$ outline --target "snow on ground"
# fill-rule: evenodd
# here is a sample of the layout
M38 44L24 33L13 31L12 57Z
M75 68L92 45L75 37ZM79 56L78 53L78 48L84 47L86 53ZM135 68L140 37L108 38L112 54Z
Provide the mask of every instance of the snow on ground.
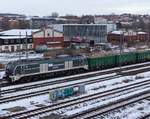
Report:
M1 104L0 109L0 115L8 114L11 112L5 111L3 110L6 109L18 106L24 107L29 110L30 109L34 109L39 108L35 105L41 105L39 104L46 105L49 103L49 105L51 101L49 100L48 95L40 95L42 96L38 96L34 97L21 100L7 103L3 104Z
M69 80L69 78L72 78L77 76L79 75L72 75L74 76L70 76L55 78L42 81L32 82L18 85L7 86L2 88L2 90L5 90L15 88L20 88L21 87L34 85L43 83L47 83L51 82L56 81L67 79ZM81 82L82 80L82 83L84 79L84 82L86 79L86 81L90 80L94 80L100 78L104 78L112 76L115 76L117 74L115 73L111 73L113 74L108 74L94 77L83 79L78 81L73 81L77 83L77 82ZM82 73L81 75L83 75Z
M20 56L21 59L26 59L26 54L20 54L19 56L19 53L0 53L0 63L2 64L6 64L10 61L18 60ZM43 57L43 54L38 54L34 53L32 54L28 54L28 58L39 58Z
M65 116L66 115L71 115L84 111L88 110L93 108L102 106L112 102L116 102L121 99L125 99L123 98L128 97L142 92L150 90L150 87L146 88L139 90L129 93L122 95L120 95L116 97L108 99L104 100L106 99L101 100L103 99L98 99L100 100L96 103L87 104L83 104L83 106L79 105L74 106L74 109L72 110L63 110L65 109L61 110L58 110L58 113L63 112ZM79 108L76 107L80 106L79 107ZM71 108L70 106L69 108Z
M2 80L5 73L5 71L1 71L3 72L0 72L0 80Z
M104 115L93 118L96 119L101 119L99 118L108 119L113 119L111 118L118 119L136 119L144 115L146 115L150 113L150 100L143 100L136 103L132 104L131 104L122 108L118 109L115 110Z
M143 75L145 74L139 74L141 75L133 76L126 76L118 78L113 79L108 81L99 82L98 84L98 82L96 83L90 84L86 86L86 91L90 92L94 92L96 90L102 90L100 91L110 90L110 89L118 87L123 86L134 83L140 82L146 80L148 80L150 76L150 75L148 77L148 73L146 76ZM150 71L149 73L150 74Z
M28 93L31 92L36 92L42 90L51 89L62 86L66 86L72 84L83 82L88 81L99 79L106 77L107 77L110 75L102 75L104 76L99 76L83 79L85 80L81 79L83 80L73 81L62 83L56 84L54 85L41 87L39 88L30 89L29 88ZM5 96L10 96L15 95L22 94L26 93L27 90L23 91L18 92L20 91L13 93L15 94L11 93L11 95L7 94L8 95L2 95ZM8 87L2 87L2 90L7 90L8 88L11 89ZM10 86L13 87L17 87L20 88L18 86ZM110 76L114 76L111 74Z
M103 81L98 83L94 83L86 86L86 91L93 92L95 90L99 89L104 90L102 89L106 90L110 88L111 89L112 87L117 85L118 86L122 86L122 84L124 84L134 81L132 80L142 81L140 80L136 80L138 79L134 77L136 76L125 76L127 77L122 77L113 79L108 81ZM42 90L50 89L55 88L61 86L65 86L67 85L81 82L93 80L103 78L110 76L114 76L116 74L114 73L115 74L110 74L98 76L84 79L85 80L81 79L83 80L74 81L63 83L57 84L50 86L45 86L41 88L37 88L31 89L28 90L28 94L30 92L34 92ZM27 90L23 91L19 91L14 93L4 95L2 96L7 96L18 95L23 94L27 92ZM3 87L2 90L5 90L10 89L15 87L18 88L21 86L23 86L24 84L23 84L19 86L15 86ZM24 86L28 86L31 84L25 84L26 85ZM50 80L52 81L56 80L54 79ZM58 80L60 80L59 77ZM146 78L145 80L147 80Z
M6 108L10 107L10 104L13 108L13 106L17 106L18 105L22 103L20 102L26 102L24 106L26 107L26 103L27 105L31 102L36 102L34 101L38 102L38 99L40 104L42 100L43 103L43 100L47 102L49 102L48 95L49 94L45 94L45 95L33 97L32 98L28 98L28 101L25 99L18 101L6 103L5 104L1 104L0 109L1 110L5 108ZM91 86L90 91L88 87L87 90L88 88L87 93L88 94L83 95L83 96L95 93L96 91L96 93L105 91L109 89L110 90L117 87L121 87L124 85L122 84L115 83L117 84L115 85L109 85L111 83L108 83L109 86L109 88L105 88L107 87L107 83L107 82L103 83L106 85L106 87L105 87L95 90L96 89L92 86L93 84L91 84ZM133 82L133 81L127 84L124 84L125 85L132 84L133 83L138 82L144 79L139 79L141 80L137 80ZM97 84L98 83L95 84L96 86ZM89 85L86 86L89 87ZM72 98L74 98L73 96ZM23 106L22 104L21 106Z
M100 92L102 92L106 90L112 89L118 87L123 87L121 86L130 84L144 80L147 80L150 76L150 72L146 72L148 73L143 73L139 74L136 76L129 76L122 78L123 77L119 78L113 79L109 81L106 81L98 83L87 85L86 88L87 94L81 95L82 96L88 95L97 92L95 93ZM2 110L4 109L17 106L22 106L28 108L26 109L31 109L38 108L34 105L40 104L47 105L51 104L51 102L48 97L48 94L43 95L39 96L38 96L26 99L18 100L20 101L11 102L3 104L1 104L0 109L0 116L2 113L2 115L9 112L5 111ZM93 77L93 80L97 78L103 77L104 76L100 76L96 77ZM78 98L76 97L72 97L65 99L66 100L74 98ZM52 88L53 86L49 87L42 87L45 88ZM97 103L93 105L91 106L97 105ZM88 78L85 80L89 80ZM61 100L57 102L63 101ZM73 112L69 112L67 113L71 113ZM58 85L60 85L59 83ZM84 106L83 108L85 108ZM87 110L87 107L86 108Z

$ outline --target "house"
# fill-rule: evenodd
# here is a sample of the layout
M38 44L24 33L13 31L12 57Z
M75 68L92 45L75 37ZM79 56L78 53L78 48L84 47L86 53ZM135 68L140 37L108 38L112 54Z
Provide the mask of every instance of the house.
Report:
M9 30L0 32L0 52L15 52L25 50L32 50L33 48L33 46L32 33L39 30L37 29L32 30L34 29L11 29L13 30Z

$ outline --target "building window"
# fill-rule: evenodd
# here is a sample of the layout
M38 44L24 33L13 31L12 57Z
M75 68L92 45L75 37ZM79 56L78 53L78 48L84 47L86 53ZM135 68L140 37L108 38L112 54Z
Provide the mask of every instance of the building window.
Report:
M28 43L28 39L24 39L24 41L23 39L24 43Z
M32 39L29 39L29 42L32 43Z
M9 49L9 47L7 46L5 46L5 50Z
M3 42L1 38L0 41L0 45L3 45Z
M20 39L16 39L16 43L21 43Z
M10 42L12 44L14 44L14 39L11 39Z
M8 39L5 39L4 42L4 44L8 44L9 43Z
M32 49L32 45L29 45L29 49Z
M17 46L17 50L20 50L20 46L18 44Z
M27 45L25 44L23 44L22 47L22 49L25 49L23 50L27 49Z

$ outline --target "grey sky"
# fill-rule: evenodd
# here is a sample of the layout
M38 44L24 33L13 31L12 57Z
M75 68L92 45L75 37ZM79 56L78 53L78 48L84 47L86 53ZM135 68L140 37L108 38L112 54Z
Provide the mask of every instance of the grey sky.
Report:
M87 14L101 14L120 13L132 13L149 14L150 12L150 0L0 0L0 12L3 13L18 13L30 15L41 15L39 16L49 15L53 12L57 12L61 15L70 14L78 15Z

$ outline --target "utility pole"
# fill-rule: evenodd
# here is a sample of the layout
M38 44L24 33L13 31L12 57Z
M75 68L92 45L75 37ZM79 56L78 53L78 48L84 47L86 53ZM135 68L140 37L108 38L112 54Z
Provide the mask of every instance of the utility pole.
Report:
M148 44L147 42L148 48L149 49L150 42L149 44L150 40L150 18L147 26L147 35L148 39L147 40Z
M20 43L19 45L19 50L18 48L19 52L19 61L21 58L21 45ZM21 32L19 32L19 39L20 41L19 42L21 43Z
M47 40L46 39L46 26L44 26L43 29L44 41L45 42L44 45L46 45ZM44 48L42 48L43 47L45 46L42 46L41 47L41 51L44 52Z
M148 49L150 44L150 42L149 44L150 40L150 31L148 29Z
M122 71L122 65L121 60L121 56L123 52L123 44L124 40L123 42L124 38L124 35L122 31L120 31L120 36L119 40L120 38L119 45L120 50L119 59L119 73L123 72Z
M3 91L1 89L2 85L2 79L0 79L0 98L2 96L1 92Z
M26 30L26 44L25 42L26 46L26 59L28 59L28 35Z
M2 86L2 79L0 79L0 98L2 95L2 88L1 90Z
M54 39L54 26L52 24L52 42L55 42L53 41ZM55 47L54 45L53 47Z

